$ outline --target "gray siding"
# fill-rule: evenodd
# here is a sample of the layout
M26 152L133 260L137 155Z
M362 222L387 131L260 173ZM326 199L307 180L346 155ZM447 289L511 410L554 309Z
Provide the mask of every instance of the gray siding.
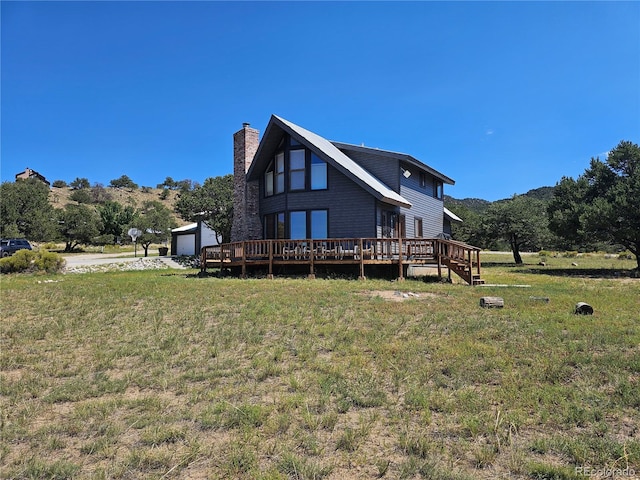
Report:
M382 155L377 155L353 150L341 149L345 154L368 171L382 182L395 191L399 193L400 181L400 176L399 161Z
M415 237L415 224L414 219L418 217L423 219L423 238L432 238L443 232L444 207L443 200L432 197L433 191L433 184L435 178L427 174L427 183L425 187L420 186L420 175L416 168L412 169L408 167L412 174L409 178L402 177L401 182L400 194L412 203L411 209L401 208L401 214L405 215L407 237L411 238Z

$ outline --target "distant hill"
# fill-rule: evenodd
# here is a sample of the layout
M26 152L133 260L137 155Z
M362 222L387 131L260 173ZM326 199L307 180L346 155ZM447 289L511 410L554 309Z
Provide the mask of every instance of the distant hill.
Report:
M168 208L173 213L177 225L184 225L188 223L180 218L175 212L174 208L177 198L178 190L169 190L166 199L161 198L162 189L154 188L139 188L134 190L130 189L106 187L104 189L105 194L109 196L111 200L115 201L125 206L132 206L139 209L145 201L150 200L158 201ZM66 187L62 188L52 187L49 196L49 203L55 208L63 208L68 204L77 204L70 197L74 191L70 188ZM95 203L89 203L85 205L99 205Z
M552 199L555 187L546 186L530 190L523 195L545 201L548 201Z
M474 212L479 213L484 211L490 206L492 202L486 200L475 198L456 199L445 194L445 204L449 207L463 207Z
M462 207L476 213L483 213L493 202L477 198L472 198L458 199L445 195L445 205L450 208ZM544 201L550 201L553 196L553 194L555 187L546 186L530 190L522 195ZM500 202L509 199L503 199L497 201Z

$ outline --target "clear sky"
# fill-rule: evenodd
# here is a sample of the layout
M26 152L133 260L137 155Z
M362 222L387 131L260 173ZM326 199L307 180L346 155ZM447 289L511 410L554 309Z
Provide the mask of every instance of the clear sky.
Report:
M501 199L583 173L591 157L603 156L622 139L640 143L640 2L186 2L1 2L1 177L4 182L29 166L52 180L82 177L105 185L125 173L141 186L155 186L167 177L198 181L232 172L232 134L246 122L263 132L271 114L276 114L328 139L407 153L457 181L444 192L457 198Z

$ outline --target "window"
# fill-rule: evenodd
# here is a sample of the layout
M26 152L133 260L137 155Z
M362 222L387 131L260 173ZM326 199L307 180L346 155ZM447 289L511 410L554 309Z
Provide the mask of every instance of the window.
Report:
M292 211L287 213L283 212L268 214L264 216L264 239L305 239L309 238L320 239L328 238L328 210L303 210L301 211ZM289 222L285 225L285 218Z
M264 196L268 197L282 193L286 191L292 192L316 190L326 190L328 186L328 168L327 163L290 137L285 137L281 142L273 159L264 172Z
M417 238L422 238L423 236L423 222L422 218L416 217L414 219L414 237Z
M327 189L327 164L321 159L312 153L311 156L311 190L320 190Z
M438 199L442 199L443 197L443 183L440 181L435 180L434 185L434 194L433 196Z
M305 149L300 150L291 150L289 160L289 190L292 191L305 189Z
M274 193L274 186L273 182L274 178L274 167L272 161L265 173L265 196L272 196Z
M275 165L275 194L284 192L285 175L285 171L284 152L276 154Z
M303 239L307 238L306 211L295 211L290 213L290 234L289 238L294 239Z
M264 231L266 239L281 239L286 238L285 231L285 215L283 211L279 213L269 214L264 216Z
M427 177L426 173L422 172L420 172L420 185L422 188L426 188L427 184Z
M310 238L321 239L328 238L328 210L311 210L310 213Z
M277 214L276 219L276 231L277 237L278 239L282 239L286 238L285 221L285 216L284 212L282 212Z

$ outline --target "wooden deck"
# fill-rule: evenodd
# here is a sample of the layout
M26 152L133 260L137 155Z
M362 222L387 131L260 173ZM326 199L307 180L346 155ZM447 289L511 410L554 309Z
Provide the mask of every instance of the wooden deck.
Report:
M229 268L238 271L242 276L246 276L249 270L264 269L270 278L274 273L274 267L279 268L289 265L307 266L309 276L315 276L317 266L352 265L359 270L359 277L364 280L366 267L372 265L397 265L398 279L404 279L407 267L411 265L437 265L438 276L442 277L443 270L447 268L447 274L454 272L472 286L484 283L481 279L480 248L454 241L437 239L375 238L338 238L340 239L256 240L231 243L214 246L206 246L201 249L201 271L205 273L208 268Z

